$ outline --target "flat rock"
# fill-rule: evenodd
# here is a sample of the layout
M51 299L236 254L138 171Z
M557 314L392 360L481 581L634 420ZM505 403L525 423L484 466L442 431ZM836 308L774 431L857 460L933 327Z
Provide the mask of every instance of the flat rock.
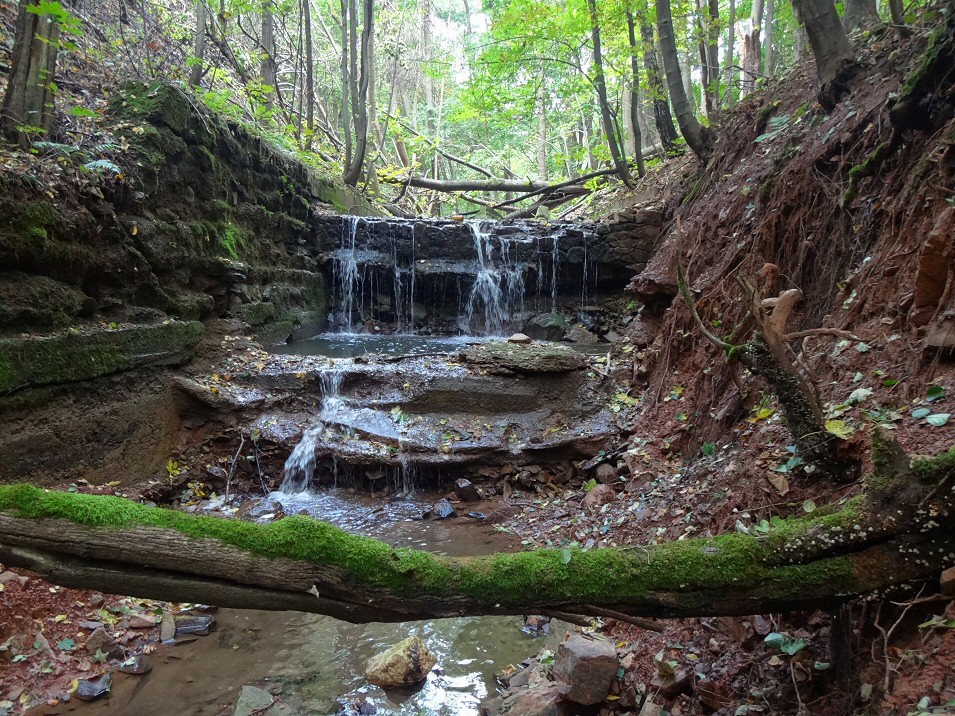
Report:
M183 615L175 617L175 634L178 636L190 634L201 635L206 635L215 627L216 619L213 615Z
M415 685L425 680L437 661L419 636L411 636L368 661L365 671L365 676L370 683L385 688L394 688Z
M119 670L123 673L135 675L142 675L148 673L152 670L153 666L151 656L144 654L140 654L129 658L120 665Z
M576 634L559 645L552 674L561 683L560 691L566 699L582 705L590 705L603 702L608 695L618 669L617 653L613 643L602 639L592 639Z
M75 697L83 701L94 701L109 693L111 689L111 676L107 673L96 679L79 680L78 686L75 692Z
M559 373L582 369L586 364L586 357L567 346L530 344L522 345L500 342L490 342L467 348L458 355L459 360L465 363L482 367L490 372L549 373Z
M267 691L263 689L249 685L244 685L241 691L232 716L249 716L270 713L271 711L270 707L274 702L272 695Z
M532 343L533 339L529 336L523 333L515 333L508 338L508 342L510 343L526 345Z
M559 702L561 698L560 686L552 682L540 683L537 687L516 689L505 697L497 712L488 715L505 714L509 716L562 716L568 710L560 708Z
M689 693L692 688L692 678L690 672L680 668L673 676L664 676L658 673L651 679L650 687L652 692L658 694L661 698L669 700L674 698L682 693Z
M164 642L174 639L176 632L175 616L168 610L163 612L161 623L161 628L160 639Z
M129 617L129 627L135 629L154 628L157 624L157 619L155 616L134 614Z
M574 324L567 328L564 337L565 340L575 343L588 345L599 343L599 337L581 324Z
M460 478L455 481L454 488L455 495L460 499L467 502L474 501L478 501L481 497L475 485L465 478Z

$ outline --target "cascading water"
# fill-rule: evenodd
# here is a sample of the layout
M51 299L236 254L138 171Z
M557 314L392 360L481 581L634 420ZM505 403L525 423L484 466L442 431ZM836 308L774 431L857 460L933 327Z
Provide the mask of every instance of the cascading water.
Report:
M316 445L326 429L326 423L343 409L345 403L341 396L342 372L338 370L323 371L320 376L323 398L322 407L314 425L307 430L286 461L284 468L284 480L278 491L286 493L297 493L309 489L318 463Z
M519 263L510 263L509 241L500 240L500 268L495 268L493 260L494 247L491 242L491 237L481 222L467 222L473 237L479 267L467 303L466 311L468 332L473 333L475 314L483 318L483 332L488 335L498 335L513 318L523 309L525 286L524 272L526 267Z
M334 269L334 280L339 310L338 319L343 332L352 332L354 327L353 323L356 295L356 291L360 301L361 291L358 258L356 247L356 239L358 227L359 217L344 216L342 227L342 246L335 256Z

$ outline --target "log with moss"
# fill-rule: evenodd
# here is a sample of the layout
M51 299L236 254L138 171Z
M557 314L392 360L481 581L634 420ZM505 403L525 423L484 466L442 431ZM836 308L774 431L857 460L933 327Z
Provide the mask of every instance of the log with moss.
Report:
M877 445L875 470L868 480L868 494L836 509L778 522L764 535L734 534L641 547L587 550L548 549L480 557L454 558L401 548L344 532L329 524L296 515L265 525L148 507L125 499L47 491L28 485L0 486L0 562L29 569L55 584L165 600L211 603L222 606L322 613L353 622L395 621L468 615L539 613L586 615L614 612L634 618L753 614L830 606L856 597L935 578L955 561L955 537L950 522L955 479L955 448L936 458L911 461L892 444Z

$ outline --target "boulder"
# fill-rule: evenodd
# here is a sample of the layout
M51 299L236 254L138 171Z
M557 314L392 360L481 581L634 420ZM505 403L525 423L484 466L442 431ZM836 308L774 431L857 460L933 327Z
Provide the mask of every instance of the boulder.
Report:
M608 485L603 484L599 484L585 494L580 506L585 509L592 509L613 501L616 497L616 493L613 488Z
M466 502L478 501L482 498L476 486L468 480L464 478L460 478L455 481L454 488L455 495L460 499Z
M580 344L595 344L599 342L599 337L581 324L577 323L568 327L564 335L564 340Z
M249 716L272 713L274 711L270 708L276 701L269 692L263 689L249 685L244 685L239 696L233 715L234 716Z
M503 698L497 697L490 699L482 704L480 713L489 716L497 716L506 714L506 716L560 716L570 713L558 703L560 699L560 686L552 682L543 682L536 687L526 688L520 688L505 693Z
M619 476L617 468L608 463L602 463L595 468L594 477L598 483L609 485L613 485L619 483Z
M566 320L562 315L555 313L541 314L533 317L526 322L522 332L533 339L552 341L560 341L564 336L567 324Z
M585 706L603 702L610 693L610 689L618 669L617 653L613 643L606 640L588 638L582 635L575 635L561 643L558 649L555 663L552 673L555 679L562 683L560 690L565 699Z
M419 636L412 636L374 657L368 663L365 670L366 679L371 683L384 688L394 688L415 685L425 680L436 663L436 659L430 652Z
M96 679L89 679L79 681L75 694L78 699L84 701L94 701L109 693L111 689L111 676L107 673Z

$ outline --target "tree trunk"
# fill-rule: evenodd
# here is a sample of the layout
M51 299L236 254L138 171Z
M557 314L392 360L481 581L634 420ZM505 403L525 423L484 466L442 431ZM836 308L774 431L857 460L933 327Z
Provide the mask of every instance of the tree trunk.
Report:
M313 49L311 21L311 0L302 0L303 6L303 13L305 53L305 86L306 120L306 134L304 147L307 152L311 150L315 129L314 115L315 103L315 96L313 62Z
M17 16L11 69L3 102L2 123L4 134L25 148L29 146L31 138L40 133L48 137L54 129L55 117L54 105L55 97L53 84L55 75L60 29L59 23L49 16L27 11L28 7L34 4L31 0L21 0ZM20 127L29 128L21 132Z
M357 40L357 17L353 17L353 23L349 31L352 57L350 67L352 94L353 114L355 125L355 148L350 165L346 169L343 180L348 185L356 185L363 169L367 147L368 131L368 94L373 72L372 68L373 58L371 54L374 19L374 0L363 0L363 25L361 38L360 78L355 76L359 71L354 60ZM355 0L350 0L350 12L356 14Z
M889 0L889 7L893 26L897 34L903 38L910 36L911 33L909 29L905 27L904 8L903 0Z
M846 33L850 33L856 29L870 27L878 24L880 20L876 7L876 0L846 0L845 5L845 13L843 21Z
M721 84L719 60L719 27L720 23L719 12L719 0L708 0L709 15L707 21L707 36L708 74L714 98L714 107L718 109L720 105L721 93Z
M630 117L634 146L634 156L639 176L643 177L646 173L643 156L642 139L639 117L640 110L639 85L639 66L637 57L638 51L636 36L636 25L632 11L628 5L626 11L631 66L630 101Z
M808 38L817 66L817 74L821 85L818 98L825 111L830 111L849 90L855 67L855 58L833 4L831 0L793 0L793 6L798 19L805 27Z
M262 46L262 55L260 69L260 74L263 85L271 88L272 94L266 102L271 105L271 96L278 98L277 65L275 60L276 50L274 31L274 15L272 9L272 0L265 0L262 4L261 42Z
M709 129L701 125L693 113L683 86L672 21L669 0L655 0L657 12L658 29L669 91L680 129L688 145L704 163L710 158L716 138Z
M547 181L547 128L545 74L542 67L539 78L539 82L536 94L536 101L535 112L537 116L538 123L537 132L537 164L538 178L543 181Z
M741 61L742 73L740 87L740 99L754 91L756 79L759 73L760 44L759 40L760 28L753 25L751 20L736 24L741 47Z
M588 0L591 23L591 32L595 77L594 83L596 88L603 127L614 165L620 178L626 186L631 187L633 184L628 165L624 157L610 109L604 74L599 23L596 4L596 0Z
M736 34L736 5L735 0L729 0L729 12L726 57L725 63L726 71L726 83L725 104L729 106L733 105L735 101L735 97L738 92L737 82L738 72L735 68L735 57L734 57Z
M657 60L657 49L654 41L653 30L646 19L646 8L644 7L640 20L640 25L644 66L647 76L648 91L653 104L654 122L660 141L666 152L672 152L675 148L675 144L679 136L676 132L667 97L667 92Z
M703 111L706 117L714 117L716 105L712 91L712 79L710 73L709 57L707 40L708 34L706 16L699 0L696 0L697 47L700 59L700 75L703 94Z
M766 0L765 10L764 55L764 59L763 74L768 78L773 77L774 51L773 45L774 37L775 0Z
M738 533L623 549L549 549L481 557L447 557L408 549L353 535L308 517L290 516L268 526L153 508L116 497L51 492L27 485L0 486L0 562L29 569L54 583L146 598L206 603L230 607L315 612L354 622L391 622L470 615L537 613L591 615L614 613L620 618L742 615L833 607L861 595L935 578L954 561L955 539L947 522L931 517L951 508L952 500L946 482L955 476L955 449L932 459L911 462L895 443L874 444L875 471L867 498L833 513L797 517L771 527L764 536Z
M208 9L205 2L200 2L197 8L196 15L196 24L192 62L188 81L190 85L199 87L204 71L205 57L207 42L207 34L206 27L208 20Z

